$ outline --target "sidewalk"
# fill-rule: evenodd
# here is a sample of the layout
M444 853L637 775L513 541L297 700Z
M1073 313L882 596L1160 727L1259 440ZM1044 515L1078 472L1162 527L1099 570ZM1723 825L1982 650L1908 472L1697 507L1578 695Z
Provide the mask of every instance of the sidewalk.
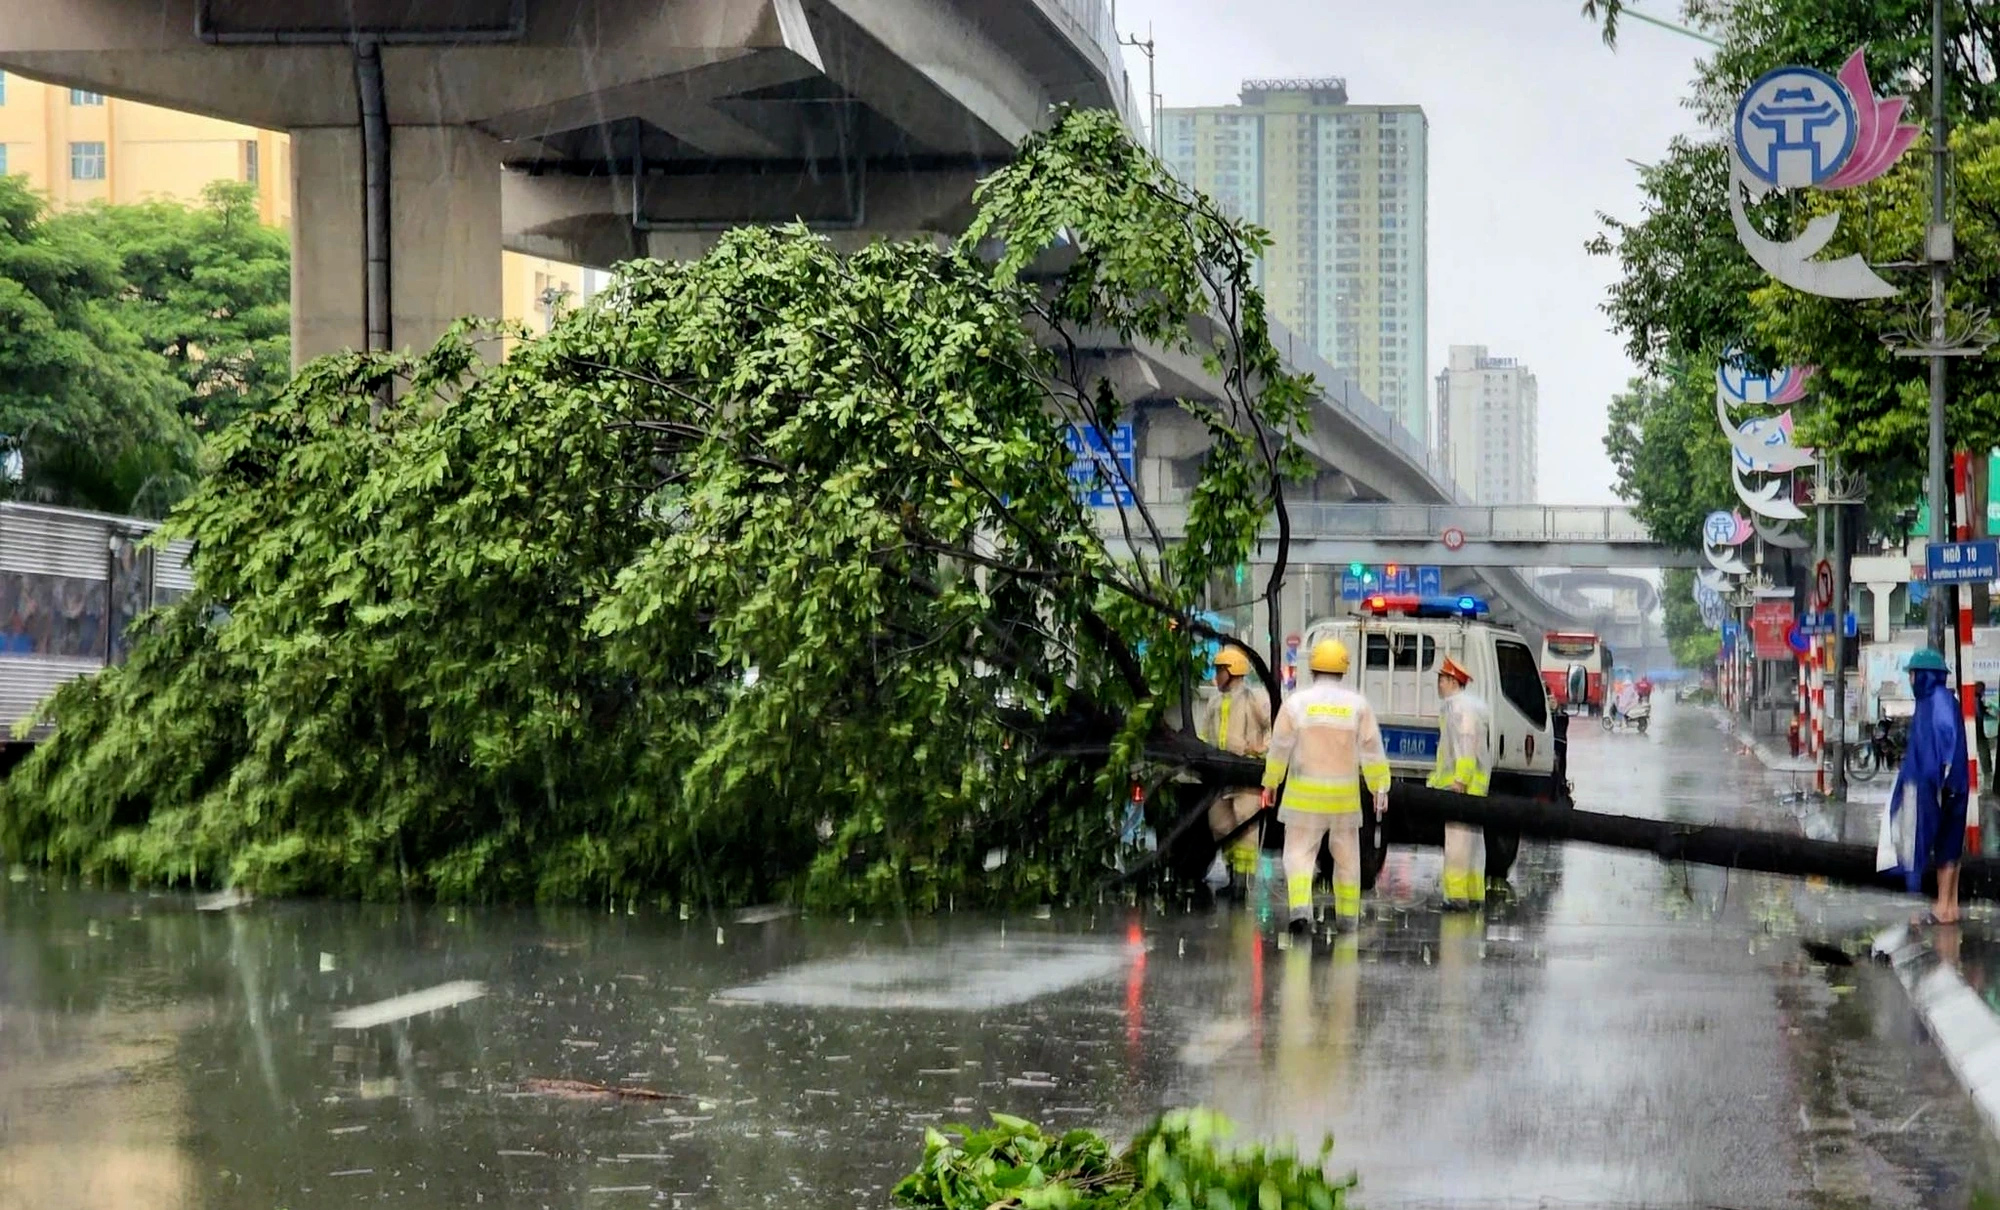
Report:
M1958 1080L1971 1097L1990 1130L2000 1136L2000 1015L1992 1006L1991 993L1983 997L1968 979L1968 972L1982 987L1990 984L1990 921L1978 921L1969 915L1959 927L1921 929L1902 925L1880 934L1873 943L1872 955L1890 964L1935 1043Z

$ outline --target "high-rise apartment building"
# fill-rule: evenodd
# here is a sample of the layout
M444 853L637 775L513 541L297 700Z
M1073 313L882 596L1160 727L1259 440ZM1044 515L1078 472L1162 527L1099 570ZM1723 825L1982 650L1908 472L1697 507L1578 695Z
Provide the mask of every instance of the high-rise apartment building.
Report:
M1344 80L1246 80L1237 106L1164 110L1160 127L1160 153L1175 173L1234 213L1269 230L1273 243L1261 263L1259 281L1274 316L1329 361L1341 368L1420 439L1426 439L1427 121L1419 105L1350 105Z
M293 209L289 138L284 134L0 73L0 172L25 176L30 186L60 208L93 202L130 203L158 199L196 203L204 186L215 180L241 180L256 187L260 219L269 224L288 227ZM592 291L602 276L572 265L502 252L503 316L542 330L565 296L573 304Z
M1437 448L1454 482L1474 499L1487 504L1531 503L1538 500L1537 426L1538 420L1538 390L1535 376L1516 359L1490 357L1486 346L1452 345L1446 368L1437 375L1436 423Z

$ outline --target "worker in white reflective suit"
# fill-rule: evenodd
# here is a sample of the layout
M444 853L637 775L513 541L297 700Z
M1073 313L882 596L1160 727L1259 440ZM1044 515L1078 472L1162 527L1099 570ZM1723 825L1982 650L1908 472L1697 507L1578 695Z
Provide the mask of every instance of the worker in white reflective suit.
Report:
M1447 655L1440 664L1436 683L1440 701L1440 738L1435 766L1426 784L1431 788L1482 797L1489 793L1492 766L1491 713L1483 699L1468 689L1473 677L1462 665ZM1469 824L1445 823L1442 896L1447 910L1469 910L1484 902L1484 873L1479 830Z
M1219 649L1214 658L1216 692L1204 701L1195 721L1198 738L1233 755L1263 756L1271 729L1271 706L1262 686L1250 680L1251 665L1243 649L1230 644ZM1254 870L1260 843L1259 828L1237 830L1257 814L1261 796L1253 790L1222 794L1209 809L1210 832L1219 843L1237 832L1226 853L1229 876L1228 897L1239 902L1245 898L1248 877Z
M1278 817L1285 827L1284 864L1290 931L1299 936L1311 929L1311 889L1321 842L1330 840L1334 861L1334 900L1336 927L1345 930L1358 924L1360 912L1360 840L1363 781L1371 793L1378 818L1387 809L1390 771L1377 718L1366 697L1342 684L1350 662L1348 649L1336 638L1315 642L1308 657L1313 682L1287 699L1278 712L1268 750L1263 786L1266 805L1274 800L1278 787L1284 787L1284 801Z

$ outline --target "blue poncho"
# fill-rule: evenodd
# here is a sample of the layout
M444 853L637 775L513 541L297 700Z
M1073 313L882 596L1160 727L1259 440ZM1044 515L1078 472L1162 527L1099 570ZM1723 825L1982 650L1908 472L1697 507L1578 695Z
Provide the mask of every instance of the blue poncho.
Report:
M1891 812L1903 811L1907 787L1915 807L1913 860L1901 867L1910 892L1919 892L1925 871L1958 861L1962 854L1968 790L1968 764L1964 727L1959 704L1949 689L1947 673L1921 668L1912 673L1915 707L1910 726L1908 745L1890 799Z

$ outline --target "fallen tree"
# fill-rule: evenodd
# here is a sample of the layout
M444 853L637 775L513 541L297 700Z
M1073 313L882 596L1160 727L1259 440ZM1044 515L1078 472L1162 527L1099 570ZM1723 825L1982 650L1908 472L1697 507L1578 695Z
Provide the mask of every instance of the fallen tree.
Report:
M1084 891L1121 857L1119 817L1133 781L1154 786L1215 759L1186 728L1209 608L1282 508L1312 383L1283 369L1253 279L1266 237L1172 178L1109 113L1066 113L978 190L973 224L959 242L878 242L846 255L803 228L735 230L698 262L629 262L605 292L489 364L486 326L468 322L425 353L331 356L303 369L276 403L234 424L209 447L210 470L165 531L193 541L194 593L150 621L126 664L59 692L55 732L0 790L0 839L9 858L113 880L282 894L723 904L787 897L824 907L1044 902ZM1172 468L1186 488L1184 539L1168 542L1112 438L1140 404L1206 436L1206 451ZM1161 401L1089 352L1105 333L1205 363L1222 386L1213 401ZM1107 512L1078 499L1076 447L1104 449L1094 485L1120 504ZM1269 660L1248 654L1275 701Z

